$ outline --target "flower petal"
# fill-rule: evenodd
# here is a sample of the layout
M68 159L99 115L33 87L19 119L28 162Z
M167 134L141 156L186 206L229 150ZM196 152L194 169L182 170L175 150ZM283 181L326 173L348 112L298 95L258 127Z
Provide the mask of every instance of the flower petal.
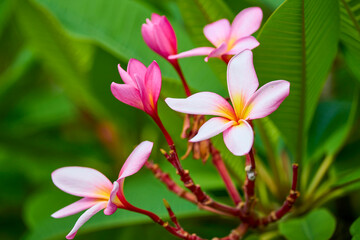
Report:
M85 197L57 211L51 215L54 218L61 218L76 214L95 205L95 204L99 202L99 199L95 198L89 198Z
M158 53L160 52L159 47L155 39L154 30L154 24L148 19L146 19L147 24L142 24L141 31L141 33L145 42L154 52Z
M237 41L234 45L226 54L231 55L235 55L247 49L251 50L252 49L256 48L260 43L252 36L248 36L250 37L245 37L238 40Z
M134 87L130 85L124 84L118 84L113 82L111 85L111 91L115 98L116 98L120 101L126 104L139 109L144 110L144 107L141 98L139 90Z
M283 101L289 94L290 88L290 82L282 80L276 80L278 81L273 81L266 84L256 91L254 95L250 99L246 105L244 114L244 119L255 119L262 118L267 116L276 110Z
M146 102L151 106L148 106L152 109L156 109L157 105L157 102L160 94L161 88L162 79L161 75L161 71L156 61L153 61L148 68L148 69L145 76L145 88L142 89L142 94L143 103Z
M205 62L208 62L208 59L214 57L221 57L221 55L225 54L227 51L227 47L228 49L227 43L224 43L222 44L217 48L212 51L206 58L205 56Z
M228 20L226 19L222 19L215 22L209 24L204 27L203 31L205 36L214 46L218 47L227 40L230 32L230 24Z
M229 63L227 70L227 79L229 94L234 107L234 109L238 117L241 118L241 114L245 105L247 101L257 89L259 83L256 74L253 64L253 53L249 50L245 50L232 58Z
M235 118L235 114L231 106L224 98L217 94L210 92L202 92L191 95L187 98L183 99L167 98L165 100L169 107L176 111L189 114L210 115L214 115L224 117L232 120Z
M194 56L198 56L207 55L211 53L215 48L211 47L201 47L180 53L176 55L172 55L167 58L170 59L175 59L189 57Z
M235 121L231 121L225 118L221 117L214 117L209 120L202 125L199 130L196 136L195 136L188 142L197 142L201 141L206 140L224 131L230 127L235 123L237 123Z
M144 141L137 146L129 156L125 162L119 174L119 179L122 179L126 177L134 174L139 171L148 159L151 153L152 147L153 147L153 143L149 141Z
M93 216L100 211L106 207L107 202L103 201L96 204L92 207L83 213L79 218L75 224L73 228L70 232L66 237L68 239L73 239L75 236L79 228Z
M57 187L63 191L76 196L86 197L93 198L102 198L107 199L113 187L111 182L101 173L95 169L83 167L64 167L54 171L52 174L52 179L54 183Z
M104 214L107 215L111 215L117 211L118 205L121 206L122 206L121 202L118 200L117 199L117 194L119 190L119 184L116 180L113 184L113 189L112 189L108 203L104 211ZM115 202L116 200L118 201L117 203Z
M241 120L240 124L235 126L231 127L224 131L223 136L225 144L227 147L233 154L237 156L241 156L247 154L250 150L253 144L254 138L254 136L253 131L251 127L246 121L242 120Z
M166 36L172 47L176 54L177 52L177 41L175 32L172 26L168 20L165 16L161 16L161 20L159 23L160 28L161 28Z
M258 30L261 24L262 19L263 15L261 8L257 7L251 7L243 10L236 16L232 23L231 27L231 31L230 38L236 40L245 37L249 36Z
M137 85L133 78L119 65L121 64L118 64L118 70L120 75L122 79L125 84L128 84L136 88L137 88Z
M136 59L133 59L133 58L129 60L127 68L127 71L132 78L135 79L135 74L137 74L140 78L143 82L144 81L146 72L147 70L146 66L142 63ZM144 83L139 83L136 85L140 85Z

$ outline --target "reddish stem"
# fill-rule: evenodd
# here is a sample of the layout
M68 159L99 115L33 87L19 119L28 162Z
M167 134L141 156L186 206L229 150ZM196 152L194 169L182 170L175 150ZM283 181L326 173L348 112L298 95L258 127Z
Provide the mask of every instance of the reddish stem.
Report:
M180 78L186 94L188 96L192 95L191 94L191 92L189 87L184 76L180 66L177 60L173 61L170 61L170 62L173 66L177 72Z
M170 135L164 126L158 115L157 111L154 115L151 115L151 116L162 132L169 146L174 145L174 143Z
M225 63L227 66L232 57L231 55L222 55L221 58Z
M244 210L245 215L249 215L252 207L255 202L255 161L253 151L253 147L248 154L246 156L246 178L244 186L245 199Z
M229 174L218 150L211 144L210 147L210 151L212 155L213 156L212 161L214 165L218 171L225 184L227 190L235 205L238 205L242 200L240 195Z
M292 186L289 194L281 207L276 211L271 212L269 215L263 218L255 220L252 224L253 227L261 226L265 226L270 223L276 221L280 219L291 210L296 200L300 195L300 193L296 190L297 186L298 174L298 164L293 164L292 169L293 167L293 171Z

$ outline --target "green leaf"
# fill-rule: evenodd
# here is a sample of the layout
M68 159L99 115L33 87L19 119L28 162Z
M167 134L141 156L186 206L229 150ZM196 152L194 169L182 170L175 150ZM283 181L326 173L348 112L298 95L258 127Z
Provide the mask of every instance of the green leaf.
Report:
M34 0L40 5L47 9L61 24L65 28L67 32L74 36L90 40L104 48L120 59L124 62L131 58L135 58L148 65L156 58L162 71L163 76L178 79L177 75L170 65L163 59L151 51L144 42L141 33L141 25L145 23L145 19L151 17L151 11L135 1L125 0L108 0L110 1L95 0L90 3L85 0L74 1L70 0L59 1L45 0ZM197 61L197 59L191 59L182 63L185 69L191 69L184 73L190 86L197 90L201 90L214 91L220 89L225 93L225 87L221 85L208 66L203 62ZM179 24L172 22L174 28L177 35L179 45L185 49L189 49L193 48L187 35Z
M333 155L339 151L339 150L344 144L348 136L355 119L357 106L357 96L354 96L352 103L348 102L331 101L320 103L316 111L313 122L309 131L308 154L308 159L315 159L320 157L324 154Z
M13 0L2 0L0 3L0 36L1 36L9 18L17 1Z
M359 0L340 0L340 6L341 26L340 30L341 30L340 38L343 45L343 50L346 62L353 73L357 78L360 82L360 70L358 66L360 65L360 12L358 11L360 4Z
M318 209L311 212L304 217L297 219L289 220L285 222L281 222L279 226L280 233L285 236L289 240L326 240L330 239L333 234L335 230L336 225L336 221L332 214L328 210L324 209Z
M296 161L300 161L304 158L303 153L306 148L307 132L321 91L332 64L337 51L339 20L338 0L321 0L317 1L305 0L287 0L276 10L263 26L258 36L260 46L254 50L254 63L261 85L268 82L278 79L288 80L290 83L290 94L281 105L270 117L281 133L288 146L292 151Z
M352 224L350 228L350 231L351 235L355 237L356 235L360 234L360 217L358 217Z
M71 203L78 198L67 196L59 190L55 191L47 191L35 196L27 203L25 215L26 223L32 232L25 238L29 240L36 239L48 239L58 237L64 237L69 232L79 216L79 214L61 219L53 219L49 216L57 210ZM167 213L162 201L163 198L167 199L177 216L181 218L191 216L200 216L208 213L198 210L197 206L182 199L170 192L152 175L141 172L127 179L124 187L127 200L135 206L154 212L160 215L164 220L168 219ZM112 228L143 223L152 222L149 218L143 215L124 210L119 210L114 214L108 217L101 212L97 214L81 227L78 234L94 231L107 228Z
M57 21L42 9L27 1L23 1L18 7L16 13L16 17L23 32L29 42L30 46L54 75L54 77L59 84L74 101L81 107L88 110L98 116L102 116L106 114L104 109L92 95L87 88L85 78L85 74L90 66L92 51L91 46L83 42L72 39L62 31Z

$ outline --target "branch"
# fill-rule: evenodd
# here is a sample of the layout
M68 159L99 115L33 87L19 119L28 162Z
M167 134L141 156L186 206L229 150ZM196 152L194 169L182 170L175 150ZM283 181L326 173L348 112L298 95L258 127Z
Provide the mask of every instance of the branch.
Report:
M293 171L292 186L289 194L281 207L276 211L271 212L269 215L263 218L256 220L253 227L261 226L265 226L272 222L274 222L280 219L286 214L290 211L296 200L300 195L300 193L296 190L297 186L298 170L298 164L293 164L292 169L293 167Z
M241 197L228 172L221 156L218 150L211 144L210 145L210 150L212 157L212 161L214 165L218 171L222 179L225 184L226 188L229 193L229 194L236 206L242 201Z

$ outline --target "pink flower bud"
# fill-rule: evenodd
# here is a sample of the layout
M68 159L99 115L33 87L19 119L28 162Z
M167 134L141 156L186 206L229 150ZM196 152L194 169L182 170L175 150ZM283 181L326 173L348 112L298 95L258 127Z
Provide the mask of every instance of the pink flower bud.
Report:
M150 20L146 18L146 23L142 25L142 29L141 30L143 38L146 44L155 52L163 57L168 61L168 56L177 54L177 42L175 33L170 23L166 17L153 13Z

